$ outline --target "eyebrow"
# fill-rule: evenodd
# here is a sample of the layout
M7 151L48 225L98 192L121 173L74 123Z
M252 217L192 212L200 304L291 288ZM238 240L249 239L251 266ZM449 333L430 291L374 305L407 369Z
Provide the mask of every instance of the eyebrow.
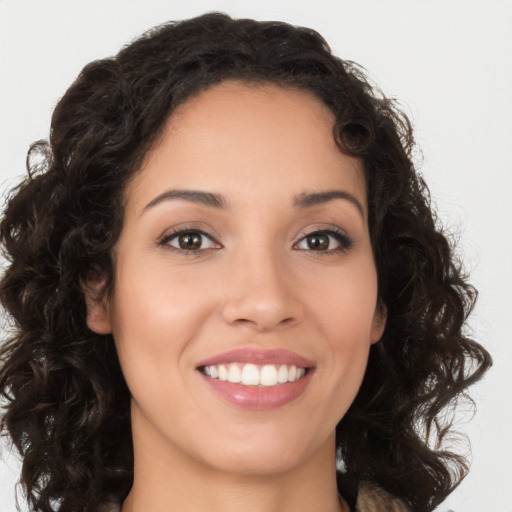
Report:
M332 190L310 193L303 193L295 197L294 202L294 206L298 208L307 208L329 202L335 199L342 199L347 201L354 205L364 219L365 215L363 206L359 200L352 194L344 190L335 189L337 190Z
M226 200L219 194L195 190L184 190L172 189L164 192L157 196L145 206L144 211L149 209L164 201L179 199L194 203L203 205L214 208L226 208Z
M224 197L220 194L195 190L170 189L160 194L150 201L144 208L143 212L165 201L180 199L190 202L207 206L212 208L221 209L227 208L227 203ZM353 204L360 213L363 218L365 217L364 209L361 203L355 196L344 190L335 189L326 191L300 194L295 197L293 203L294 207L301 209L308 208L338 199L343 199Z

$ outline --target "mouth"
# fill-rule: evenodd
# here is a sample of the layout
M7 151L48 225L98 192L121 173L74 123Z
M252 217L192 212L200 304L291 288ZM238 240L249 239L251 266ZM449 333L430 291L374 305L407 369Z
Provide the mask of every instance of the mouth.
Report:
M228 364L208 365L199 367L198 370L206 376L211 378L247 386L271 387L289 383L296 382L304 377L310 370L310 368L293 365L282 364L280 365L272 364L260 365L249 363L236 362Z
M296 399L304 393L308 386L315 368L314 362L288 350L280 349L269 350L251 349L236 349L213 357L201 362L196 368L201 375L204 381L214 393L235 406L247 409L263 410L280 407Z

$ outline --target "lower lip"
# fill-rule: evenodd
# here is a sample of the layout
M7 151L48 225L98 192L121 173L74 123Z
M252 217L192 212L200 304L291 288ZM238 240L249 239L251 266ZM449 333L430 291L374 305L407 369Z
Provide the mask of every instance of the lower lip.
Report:
M265 410L277 408L285 405L297 398L303 394L310 381L313 371L310 369L303 378L296 381L267 387L263 386L246 386L239 384L212 378L201 373L201 375L212 390L225 400L241 408L257 410Z

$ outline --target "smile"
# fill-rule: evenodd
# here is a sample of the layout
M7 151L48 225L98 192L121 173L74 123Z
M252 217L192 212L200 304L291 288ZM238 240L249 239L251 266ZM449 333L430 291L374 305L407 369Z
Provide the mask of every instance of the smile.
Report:
M210 365L199 368L206 376L223 381L240 384L247 386L256 386L269 387L276 386L297 381L305 376L307 372L307 368L283 364L279 365L269 364L263 365L259 365L248 363L233 363L229 364Z
M224 353L218 354L200 362L196 367L204 382L215 395L238 408L257 410L266 410L278 408L296 400L306 392L316 367L315 362L296 353L285 349L276 349L266 350L255 348L239 348Z

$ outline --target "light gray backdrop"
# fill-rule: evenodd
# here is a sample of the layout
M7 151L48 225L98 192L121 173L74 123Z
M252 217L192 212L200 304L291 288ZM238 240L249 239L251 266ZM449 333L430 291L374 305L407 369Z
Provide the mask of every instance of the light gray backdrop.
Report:
M512 216L511 196L512 177L512 0L245 0L189 1L165 0L90 0L82 2L67 0L0 0L0 190L12 185L24 169L25 152L30 142L47 136L52 108L86 62L115 53L120 46L147 28L170 19L181 19L212 10L221 10L240 17L279 19L317 29L325 36L339 56L362 63L387 94L401 99L412 117L424 155L422 167L444 224L460 234L460 247L481 295L471 325L475 335L492 353L496 364L483 382L472 389L479 409L472 423L460 425L473 441L473 471L438 512L512 512L511 483L512 442L510 433L512 422L512 348L509 323L511 318ZM16 457L5 450L0 458L0 512L15 511L13 486L18 472Z

